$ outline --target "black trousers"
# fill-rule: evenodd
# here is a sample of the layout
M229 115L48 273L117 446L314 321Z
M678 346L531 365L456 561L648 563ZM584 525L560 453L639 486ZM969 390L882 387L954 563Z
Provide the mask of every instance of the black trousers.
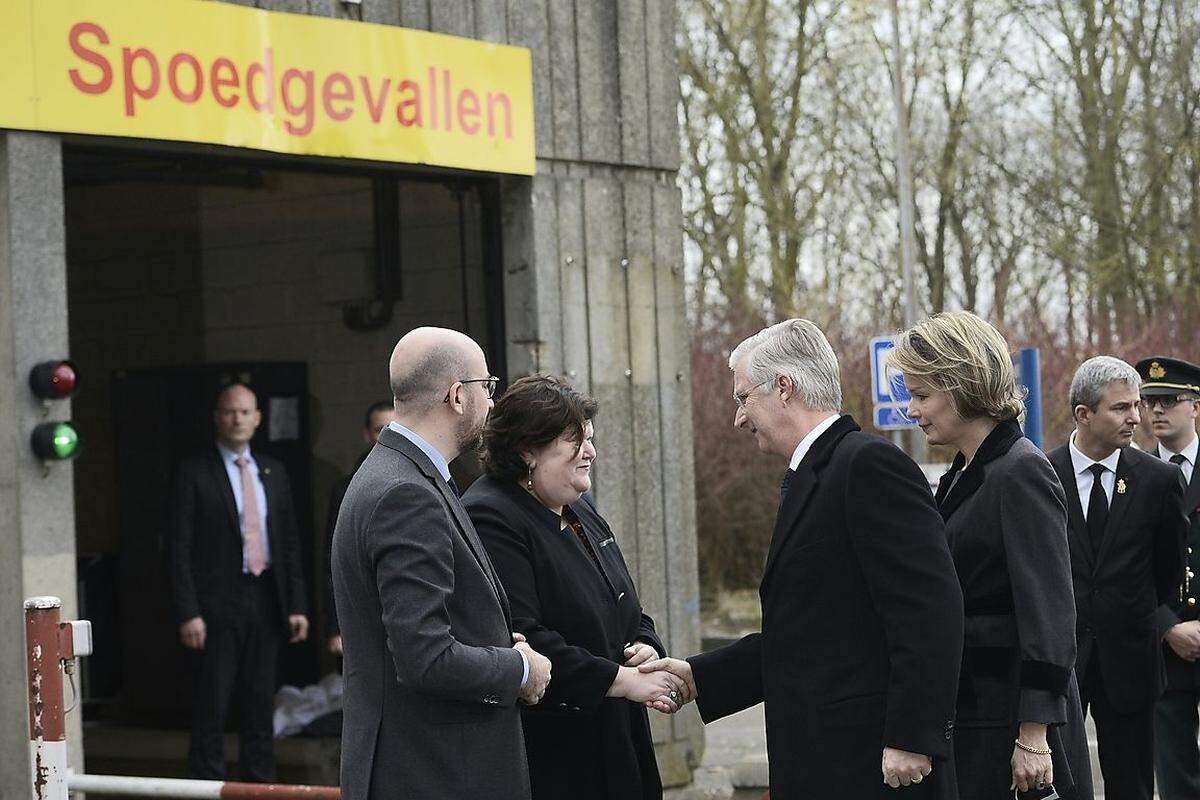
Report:
M240 715L239 758L241 780L251 782L273 782L277 778L273 746L273 706L278 658L282 640L281 614L273 577L269 571L257 577L245 575L238 581L235 601L238 612L230 622L207 621L206 647L196 655L192 729L188 760L188 774L192 778L225 780L224 731L230 702L236 698Z
M1182 690L1168 689L1158 701L1155 718L1155 733L1157 745L1155 758L1161 800L1197 800L1200 796L1200 747L1196 744L1200 718L1197 707L1200 702L1200 692L1194 689Z
M1080 686L1081 698L1084 714L1090 710L1096 727L1099 760L1104 782L1105 800L1152 800L1154 793L1154 705L1150 704L1132 713L1118 711L1112 707L1105 692L1097 655L1093 654Z

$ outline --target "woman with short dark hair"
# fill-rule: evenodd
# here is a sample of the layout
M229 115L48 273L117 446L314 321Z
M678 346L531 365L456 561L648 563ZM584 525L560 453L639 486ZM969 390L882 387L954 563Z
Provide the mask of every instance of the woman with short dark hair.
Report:
M589 497L590 472L596 453L591 436L597 403L559 379L538 375L518 379L495 404L484 432L483 475L464 496L464 503L500 577L511 604L515 630L553 663L552 678L541 701L522 715L534 800L657 800L663 796L646 712L646 705L673 712L683 686L668 672L639 673L637 664L667 655L651 618L644 613L614 534Z

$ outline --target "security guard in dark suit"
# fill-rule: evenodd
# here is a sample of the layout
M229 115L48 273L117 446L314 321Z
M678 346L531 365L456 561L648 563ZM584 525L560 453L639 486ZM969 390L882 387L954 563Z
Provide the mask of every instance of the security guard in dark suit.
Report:
M1155 766L1161 800L1193 800L1200 797L1200 748L1197 744L1200 695L1200 583L1195 577L1200 571L1200 470L1196 469L1200 441L1197 437L1196 420L1200 405L1200 367L1179 359L1157 356L1140 360L1136 366L1142 380L1143 415L1149 418L1158 445L1150 453L1179 466L1185 486L1184 506L1189 522L1186 544L1187 566L1184 580L1175 599L1159 609L1159 631L1163 633L1167 687L1155 710Z

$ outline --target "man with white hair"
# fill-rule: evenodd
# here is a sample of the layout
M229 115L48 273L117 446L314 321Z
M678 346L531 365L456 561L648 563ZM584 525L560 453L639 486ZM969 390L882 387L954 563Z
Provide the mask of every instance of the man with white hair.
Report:
M782 487L779 511L761 584L762 630L728 646L684 661L664 658L641 666L641 670L667 669L685 679L706 723L765 701L771 796L775 800L802 798L957 798L951 743L963 637L963 600L940 517L923 473L902 451L880 438L864 434L851 417L839 413L842 401L837 360L822 331L808 320L792 319L765 329L740 344L731 355L736 427L751 432L762 452L791 460Z
M402 337L391 354L390 377L396 414L349 483L335 529L332 553L334 590L341 628L345 679L341 779L342 796L348 800L471 800L482 797L500 800L528 800L531 791L518 703L537 704L550 680L550 662L514 633L507 595L461 502L447 465L463 450L478 443L499 380L489 374L484 353L474 341L457 331L420 327Z
M1099 759L1107 797L1123 800L1151 800L1154 793L1154 706L1163 690L1162 640L1173 619L1165 605L1177 593L1184 570L1183 541L1187 523L1182 512L1183 490L1177 468L1129 446L1140 419L1139 374L1130 364L1108 355L1085 360L1074 375L1068 395L1076 427L1067 444L1047 454L1067 495L1071 562L1077 615L1077 658L1075 666L1084 713L1090 709L1097 731Z

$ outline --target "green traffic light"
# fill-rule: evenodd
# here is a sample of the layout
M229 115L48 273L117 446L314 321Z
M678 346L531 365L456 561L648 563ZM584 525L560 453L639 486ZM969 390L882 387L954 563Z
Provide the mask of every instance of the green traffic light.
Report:
M31 434L31 446L35 455L43 461L65 461L78 456L82 444L79 433L72 423L66 421L42 423L36 426Z
M55 456L59 459L69 459L74 455L79 443L78 433L73 426L68 423L60 423L54 426L52 437L52 446Z

